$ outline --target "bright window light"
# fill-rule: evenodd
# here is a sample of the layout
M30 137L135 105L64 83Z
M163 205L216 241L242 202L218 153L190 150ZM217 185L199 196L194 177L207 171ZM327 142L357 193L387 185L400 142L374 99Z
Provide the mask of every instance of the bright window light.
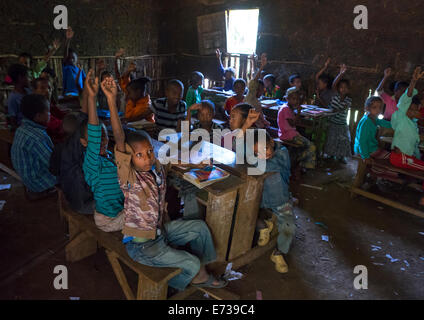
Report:
M258 28L259 9L251 9L247 10L231 10L227 11L227 52L235 54L251 54L256 52L256 47Z

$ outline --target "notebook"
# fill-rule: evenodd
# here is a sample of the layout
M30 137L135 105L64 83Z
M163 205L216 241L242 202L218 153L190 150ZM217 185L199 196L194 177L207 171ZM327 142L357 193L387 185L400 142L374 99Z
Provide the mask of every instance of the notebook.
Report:
M215 166L207 166L200 169L191 169L183 174L184 179L190 182L200 189L210 185L218 181L220 181L226 178L231 175L229 173Z

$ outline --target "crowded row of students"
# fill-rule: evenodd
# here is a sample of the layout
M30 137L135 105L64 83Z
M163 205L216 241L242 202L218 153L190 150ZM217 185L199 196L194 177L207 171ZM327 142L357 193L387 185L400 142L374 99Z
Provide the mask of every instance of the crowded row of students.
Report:
M180 130L182 121L192 123L192 129L201 128L211 132L222 127L214 122L215 107L212 102L203 100L203 73L194 71L184 100L184 84L176 79L169 81L163 98L151 99L148 90L149 77L135 77L136 63L131 63L121 75L117 62L124 53L122 49L116 53L115 78L101 61L86 74L78 64L78 54L69 47L74 34L70 27L66 33L63 67L63 96L79 98L81 108L78 113L60 113L51 96L52 74L34 79L32 93L28 90L30 86L29 68L21 64L11 65L9 75L14 85L14 92L9 96L8 109L12 127L16 131L12 149L13 166L21 177L31 199L50 195L57 185L62 189L72 209L83 214L93 214L97 227L106 232L122 230L129 255L138 262L157 267L180 267L184 271L168 283L181 291L189 284L219 288L226 285L226 281L209 275L204 266L214 260L216 255L209 229L203 221L185 219L169 220L166 201L168 167L163 166L155 157L151 139L147 133L122 129L124 123L145 119L160 127ZM278 136L282 140L299 146L297 160L304 170L316 168L316 146L296 129L301 115L301 106L306 97L299 74L290 77L290 86L284 94L275 82L275 76L262 72L267 64L266 54L261 56L259 69L249 83L242 79L235 79L233 70L222 69L221 54L218 49L219 67L225 77L224 90L233 90L235 94L226 101L225 106L233 143L225 146L236 151L236 138L244 138L247 129L254 129L254 144L248 147L257 157L266 161L266 172L276 172L264 182L261 206L270 210L277 218L278 237L277 246L271 256L277 271L283 273L289 270L283 255L288 253L295 231L292 205L294 201L289 191L291 164L287 148L275 142L267 132L265 142L258 138L260 129L269 129L270 124L262 110L261 97L282 98L286 100L278 112ZM394 99L383 92L384 84L391 72L386 70L385 77L379 87L382 98L386 100L386 110L392 124L377 117L382 111L383 101L378 97L372 97L365 102L366 115L359 123L354 148L368 163L372 157L384 156L375 138L378 125L393 127L395 134L390 160L395 165L424 170L417 149L417 129L414 120L418 115L419 101L414 91L415 84L424 74L417 68L406 93L402 92L403 82L396 86ZM329 59L316 76L316 102L322 106L331 108L336 112L330 117L325 150L326 154L343 162L351 155L349 129L346 123L347 112L353 102L349 96L349 81L343 78L347 69L343 64L334 81L323 75L329 64ZM97 108L108 108L115 144L114 153L108 149L109 141L106 126L98 119ZM256 222L259 232L258 245L267 245L274 223L267 217ZM125 94L126 100L124 119L118 116L118 93L120 89ZM187 244L191 245L191 253L171 248Z

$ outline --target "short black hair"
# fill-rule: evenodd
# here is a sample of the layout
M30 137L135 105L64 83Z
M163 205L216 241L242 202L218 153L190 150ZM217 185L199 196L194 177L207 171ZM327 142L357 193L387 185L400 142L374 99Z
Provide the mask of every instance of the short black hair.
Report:
M25 58L29 58L31 64L33 59L32 55L26 52L23 52L19 54L18 59L22 57Z
M56 74L54 70L48 66L46 67L42 70L42 73L46 73L50 75L52 78L56 78Z
M268 75L264 76L263 80L269 80L274 86L276 78L273 74L272 74L266 74Z
M199 71L195 71L193 72L192 72L190 80L190 84L193 85L196 80L202 80L204 79L204 75L200 72Z
M137 130L129 128L128 128L124 130L125 136L125 140L131 147L133 143L148 141L151 145L152 143L151 138L149 134L146 131L142 130Z
M301 79L300 75L298 74L294 74L290 76L289 79L289 83L291 84L293 83L295 79Z
M230 72L234 78L236 72L234 68L230 67L224 69L224 74L228 72Z
M7 73L10 77L15 85L17 81L18 81L20 77L28 76L28 72L29 70L26 66L19 64L12 64L8 69Z
M180 87L182 91L184 91L184 87L183 83L179 80L177 79L173 79L169 81L167 86L170 87L172 86L176 87Z
M419 105L421 104L421 100L418 94L414 96L413 97L411 103L412 104Z
M215 112L215 106L213 102L209 100L202 100L201 102L202 108L205 107L209 108L214 115Z
M247 119L250 109L254 108L249 104L245 103L241 103L236 105L235 105L232 110L237 110L241 112L242 117L244 120Z
M239 78L235 80L233 84L233 87L237 84L239 83L243 85L245 88L246 86L246 81L244 79L240 78Z
M380 102L383 103L383 100L378 96L372 96L368 98L367 99L365 102L365 107L366 109L370 107L372 103L376 102Z
M33 89L36 90L40 82L48 82L46 83L50 82L46 79L44 78L40 78L40 77L38 78L33 80L31 83Z
M146 85L151 81L150 78L146 77L141 77L134 80L133 80L128 84L127 89L139 90L144 91L146 90Z
M331 81L330 76L328 75L323 74L319 76L318 79L319 80L328 85Z
M265 131L266 140L266 144L270 143L272 140L272 139L268 132L264 129L255 128L253 134L253 138L254 138L253 142L253 146L255 146L259 141L259 133L261 130Z
M409 83L404 81L397 81L394 86L393 91L397 91L403 89L405 89L409 87Z
M258 84L264 86L264 81L261 79L256 80L258 81Z
M46 98L44 96L36 94L31 94L24 96L21 103L21 111L24 117L29 118L27 119L33 120L37 114L40 114L44 112L48 109L48 102Z
M104 80L104 76L105 77L108 75L112 76L112 73L110 71L106 70L102 71L102 72L100 76L100 81L103 81Z
M347 79L341 79L338 83L337 85L337 89L339 89L340 85L344 83L349 87L350 87L350 81Z

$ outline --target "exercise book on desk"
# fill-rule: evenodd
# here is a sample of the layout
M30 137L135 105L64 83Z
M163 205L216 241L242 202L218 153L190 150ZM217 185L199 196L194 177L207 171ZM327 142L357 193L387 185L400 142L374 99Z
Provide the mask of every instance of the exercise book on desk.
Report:
M215 166L206 166L205 168L193 169L188 170L190 171L185 172L183 176L185 180L186 180L193 184L197 187L201 189L214 183L222 180L230 176L229 173Z

